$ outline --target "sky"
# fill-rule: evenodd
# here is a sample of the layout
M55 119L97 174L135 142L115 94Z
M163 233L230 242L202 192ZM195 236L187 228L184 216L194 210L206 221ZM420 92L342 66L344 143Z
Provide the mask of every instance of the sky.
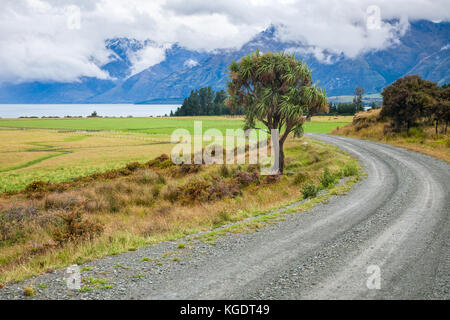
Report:
M410 20L425 19L437 22L450 20L450 1L445 0L252 0L94 0L0 0L0 82L18 83L32 81L49 81L68 82L79 81L80 77L87 76L102 79L113 79L100 67L111 60L111 52L105 48L105 39L124 37L140 40L152 39L148 46L135 53L130 53L133 75L165 59L165 50L175 43L192 50L205 51L228 48L238 48L271 24L279 26L278 36L281 40L299 42L309 45L318 59L326 59L325 52L354 57L364 52L382 49L395 44L400 36L406 31Z

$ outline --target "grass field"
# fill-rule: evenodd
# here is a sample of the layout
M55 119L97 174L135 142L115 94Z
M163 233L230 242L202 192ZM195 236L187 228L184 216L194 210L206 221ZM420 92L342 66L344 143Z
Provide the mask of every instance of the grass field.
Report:
M67 181L79 176L85 176L96 172L119 168L130 162L137 161L147 161L163 153L169 154L173 146L170 142L170 135L175 129L184 128L193 133L194 121L201 120L204 133L207 129L216 128L225 133L227 129L235 129L242 128L243 118L221 117L184 117L180 118L94 118L72 119L0 119L0 188L1 192L21 189L31 182L38 180L49 182L56 182ZM305 123L305 132L327 133L338 126L342 126L351 121L351 117L314 117L311 122Z
M242 128L243 122L243 118L227 117L177 117L167 118L162 117L158 118L113 118L47 119L0 119L0 127L13 128L28 128L47 129L70 130L91 130L114 131L119 131L152 134L163 134L170 135L176 128L183 128L188 130L193 134L194 121L202 121L202 125L203 131L213 128L220 129L224 134L227 129L235 129ZM312 122L307 122L304 126L306 132L328 133L337 126L341 126L351 122L351 117L328 117L313 117Z

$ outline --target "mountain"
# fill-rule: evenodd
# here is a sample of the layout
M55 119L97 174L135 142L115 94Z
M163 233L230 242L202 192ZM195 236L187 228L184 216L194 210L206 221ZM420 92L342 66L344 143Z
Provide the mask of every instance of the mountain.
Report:
M260 33L237 50L217 50L213 52L197 52L175 45L167 49L165 60L136 74L132 74L131 55L153 43L149 40L145 41L123 38L110 39L105 42L105 47L111 52L110 62L101 68L110 74L113 80L102 80L85 77L74 83L37 82L17 84L5 84L0 87L0 103L156 103L180 101L189 94L192 89L208 86L212 86L214 90L225 89L227 80L227 67L233 59L237 60L256 49L262 52L287 50L295 53L297 58L304 60L313 70L313 79L326 89L329 96L352 95L357 85L363 86L368 94L381 92L384 87L398 78L408 74L418 74L427 79L443 84L449 82L450 50L450 23L446 22L436 23L423 20L412 22L409 28L396 44L383 50L367 52L352 59L345 56L328 54L326 62L317 60L311 52L314 48L300 42L281 42L276 35L277 31L276 27L272 26Z

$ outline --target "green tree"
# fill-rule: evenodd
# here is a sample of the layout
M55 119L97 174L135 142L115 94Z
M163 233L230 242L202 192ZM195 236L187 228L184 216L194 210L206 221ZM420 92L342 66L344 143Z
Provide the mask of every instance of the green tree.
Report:
M445 125L444 129L444 133L447 134L448 130L448 125L450 121L450 87L447 83L447 85L442 87L440 94L440 96L442 103L442 120Z
M291 132L298 136L303 133L302 125L307 117L319 111L328 112L328 104L325 91L313 85L310 70L305 63L295 59L294 55L287 54L284 52L260 54L259 49L255 52L242 58L239 62L233 61L229 67L230 73L230 79L227 90L229 97L226 102L232 111L243 106L245 114L245 129L254 128L256 121L262 122L268 130L275 129L279 130L280 134L278 143L279 147L279 172L284 173L284 143Z
M192 90L189 97L185 98L181 107L178 108L172 116L191 116L214 115L226 115L230 114L230 109L225 105L225 101L227 96L226 92L223 90L217 91L215 94L211 87L207 87L194 90Z
M423 118L427 116L430 118L434 111L430 108L435 102L436 93L439 89L436 83L422 79L417 75L406 76L397 80L392 84L386 87L382 92L383 100L383 107L380 115L383 117L388 117L392 119L392 123L394 130L399 131L406 127L407 133L411 127L419 122Z
M442 131L446 134L447 133L448 123L450 120L450 87L446 86L441 87L433 86L432 97L429 98L425 110L427 116L430 122L434 124L435 128L435 133L437 137L439 125L441 122L444 126Z

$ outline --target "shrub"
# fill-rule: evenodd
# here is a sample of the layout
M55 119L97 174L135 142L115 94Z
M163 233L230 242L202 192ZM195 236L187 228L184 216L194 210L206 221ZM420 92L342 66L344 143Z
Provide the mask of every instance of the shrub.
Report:
M312 184L307 184L302 187L301 192L304 198L311 198L316 196L319 190L319 187Z
M40 180L38 181L36 181L32 182L26 186L25 191L26 192L28 193L43 192L47 191L48 183Z
M296 184L301 184L305 182L309 177L308 173L300 172L296 174L293 181L295 185Z
M280 179L280 175L276 174L277 175L268 175L264 177L264 183L267 184L272 184L278 182Z
M203 178L196 178L189 181L184 185L181 188L183 196L185 202L189 202L204 201L208 199L209 194L208 190L211 184Z
M75 242L82 240L92 240L96 236L103 232L103 226L99 223L94 222L87 220L85 220L83 215L78 211L73 212L60 214L60 218L52 235L53 240L60 244L62 244L70 241Z
M341 175L345 177L353 176L357 175L358 171L358 169L356 165L352 164L346 164L341 170Z
M260 173L260 169L258 165L256 164L251 164L247 167L246 171L250 173L254 173L259 175Z
M231 176L231 174L230 170L229 170L227 165L223 164L222 164L219 169L219 175L222 177L226 178Z
M327 188L330 186L334 185L336 181L336 177L329 172L331 171L327 168L325 168L320 178L320 184L324 187L322 188Z
M123 176L128 176L132 174L132 171L127 168L120 168L122 169L117 169L117 174Z
M163 154L148 162L144 165L150 168L154 167L157 168L161 168L163 162L167 164L167 160L170 164L173 164L170 160L169 156L167 154Z
M208 188L208 200L210 201L223 198L226 197L234 197L241 194L241 191L238 185L232 182L228 183L223 180L219 180L214 183Z
M138 162L131 162L133 163L129 163L126 165L126 169L128 169L130 171L135 171L140 168L143 167L141 166L143 165Z
M159 166L159 168L163 169L168 168L174 165L174 163L170 160L166 160L162 162L161 162Z
M257 173L251 173L244 171L239 170L234 174L234 178L238 184L244 187L249 185L253 183L258 184L259 184L260 180L259 179L259 174Z
M177 174L184 175L188 174L197 173L202 169L202 166L199 164L185 164L183 163L178 167Z
M35 290L33 288L29 287L25 287L23 290L23 292L24 296L29 297L33 297L35 293Z

